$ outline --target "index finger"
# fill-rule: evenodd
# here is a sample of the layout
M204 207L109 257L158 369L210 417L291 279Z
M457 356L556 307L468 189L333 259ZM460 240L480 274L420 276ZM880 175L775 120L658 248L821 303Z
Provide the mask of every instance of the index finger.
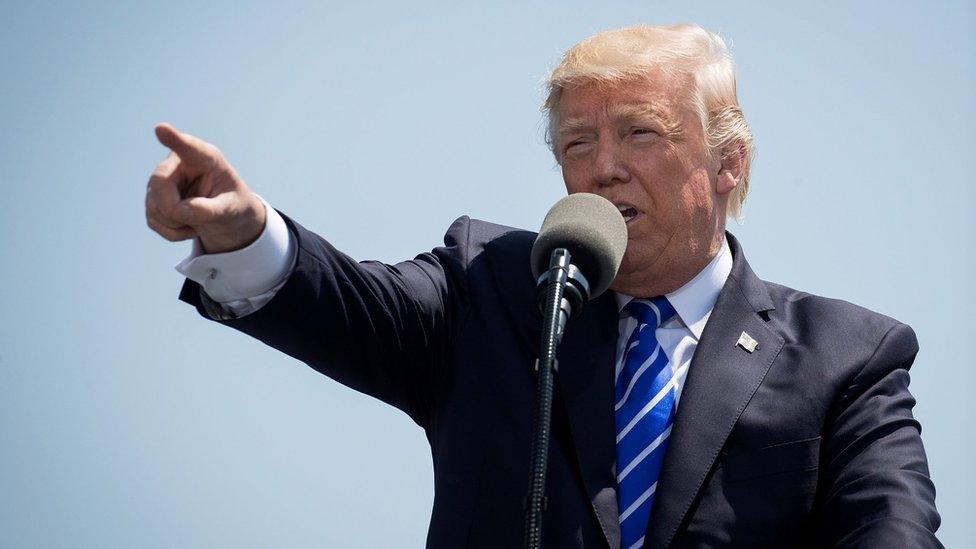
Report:
M168 123L161 123L156 125L154 129L158 140L165 146L172 150L185 163L196 166L210 167L217 161L216 152L213 146L198 138L189 134L178 131Z

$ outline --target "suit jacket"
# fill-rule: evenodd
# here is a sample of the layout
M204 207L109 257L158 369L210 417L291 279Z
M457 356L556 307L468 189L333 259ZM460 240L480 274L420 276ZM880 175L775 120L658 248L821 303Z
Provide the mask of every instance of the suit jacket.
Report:
M821 546L937 547L935 532L940 522L917 420L913 419L908 370L918 349L913 329L892 319L842 301L818 297L758 279L751 269L736 238L728 234L734 264L702 335L687 376L650 517L645 547L776 547ZM536 234L462 217L448 229L443 246L396 265L355 261L282 213L299 249L295 269L277 295L260 310L236 320L221 313L196 283L187 280L179 296L204 315L257 338L347 386L398 407L424 429L431 448L436 492L426 546L436 548L513 548L522 546L523 499L527 494L535 380L532 366L539 347L541 322L528 256ZM543 517L543 546L551 548L618 548L613 397L618 310L609 291L586 305L581 315L570 321L559 351L547 486L549 506ZM735 344L743 331L759 342L753 353Z

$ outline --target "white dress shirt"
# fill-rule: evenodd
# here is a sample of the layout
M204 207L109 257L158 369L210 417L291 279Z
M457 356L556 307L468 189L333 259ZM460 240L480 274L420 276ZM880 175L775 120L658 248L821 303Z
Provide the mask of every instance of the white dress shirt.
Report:
M727 239L723 239L722 248L710 262L691 280L676 290L664 295L678 313L656 330L655 335L667 357L675 380L675 406L677 406L692 357L720 292L730 274L733 262ZM618 376L622 365L619 360L638 321L623 309L634 297L615 292L620 317L618 322L617 371Z
M224 309L236 317L252 313L266 304L285 283L294 267L297 256L297 246L282 218L260 195L267 215L265 227L258 239L243 249L224 253L204 254L199 238L194 239L192 251L188 257L175 266L177 271L201 285L206 293ZM676 376L676 406L679 400L690 362L719 294L731 271L732 257L727 241L723 239L722 249L692 280L665 296L678 313L657 329L655 334ZM615 292L619 313L617 355L620 358L637 320L623 310L633 297ZM617 373L621 366L618 359Z

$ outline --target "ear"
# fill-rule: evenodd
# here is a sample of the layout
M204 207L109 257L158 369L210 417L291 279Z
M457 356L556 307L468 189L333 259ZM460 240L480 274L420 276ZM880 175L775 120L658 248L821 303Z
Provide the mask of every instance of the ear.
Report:
M716 188L716 192L720 195L725 195L731 192L738 184L745 171L747 161L745 147L740 143L736 142L729 145L729 147L722 150L721 164L717 175Z

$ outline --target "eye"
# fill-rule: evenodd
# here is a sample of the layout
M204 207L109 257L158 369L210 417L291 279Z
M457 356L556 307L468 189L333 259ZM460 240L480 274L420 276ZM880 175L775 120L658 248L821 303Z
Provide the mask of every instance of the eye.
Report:
M651 128L643 127L632 127L631 132L635 135L656 135L659 133Z
M589 142L584 139L578 139L569 142L565 145L564 149L564 153L568 153L573 152L579 150Z

